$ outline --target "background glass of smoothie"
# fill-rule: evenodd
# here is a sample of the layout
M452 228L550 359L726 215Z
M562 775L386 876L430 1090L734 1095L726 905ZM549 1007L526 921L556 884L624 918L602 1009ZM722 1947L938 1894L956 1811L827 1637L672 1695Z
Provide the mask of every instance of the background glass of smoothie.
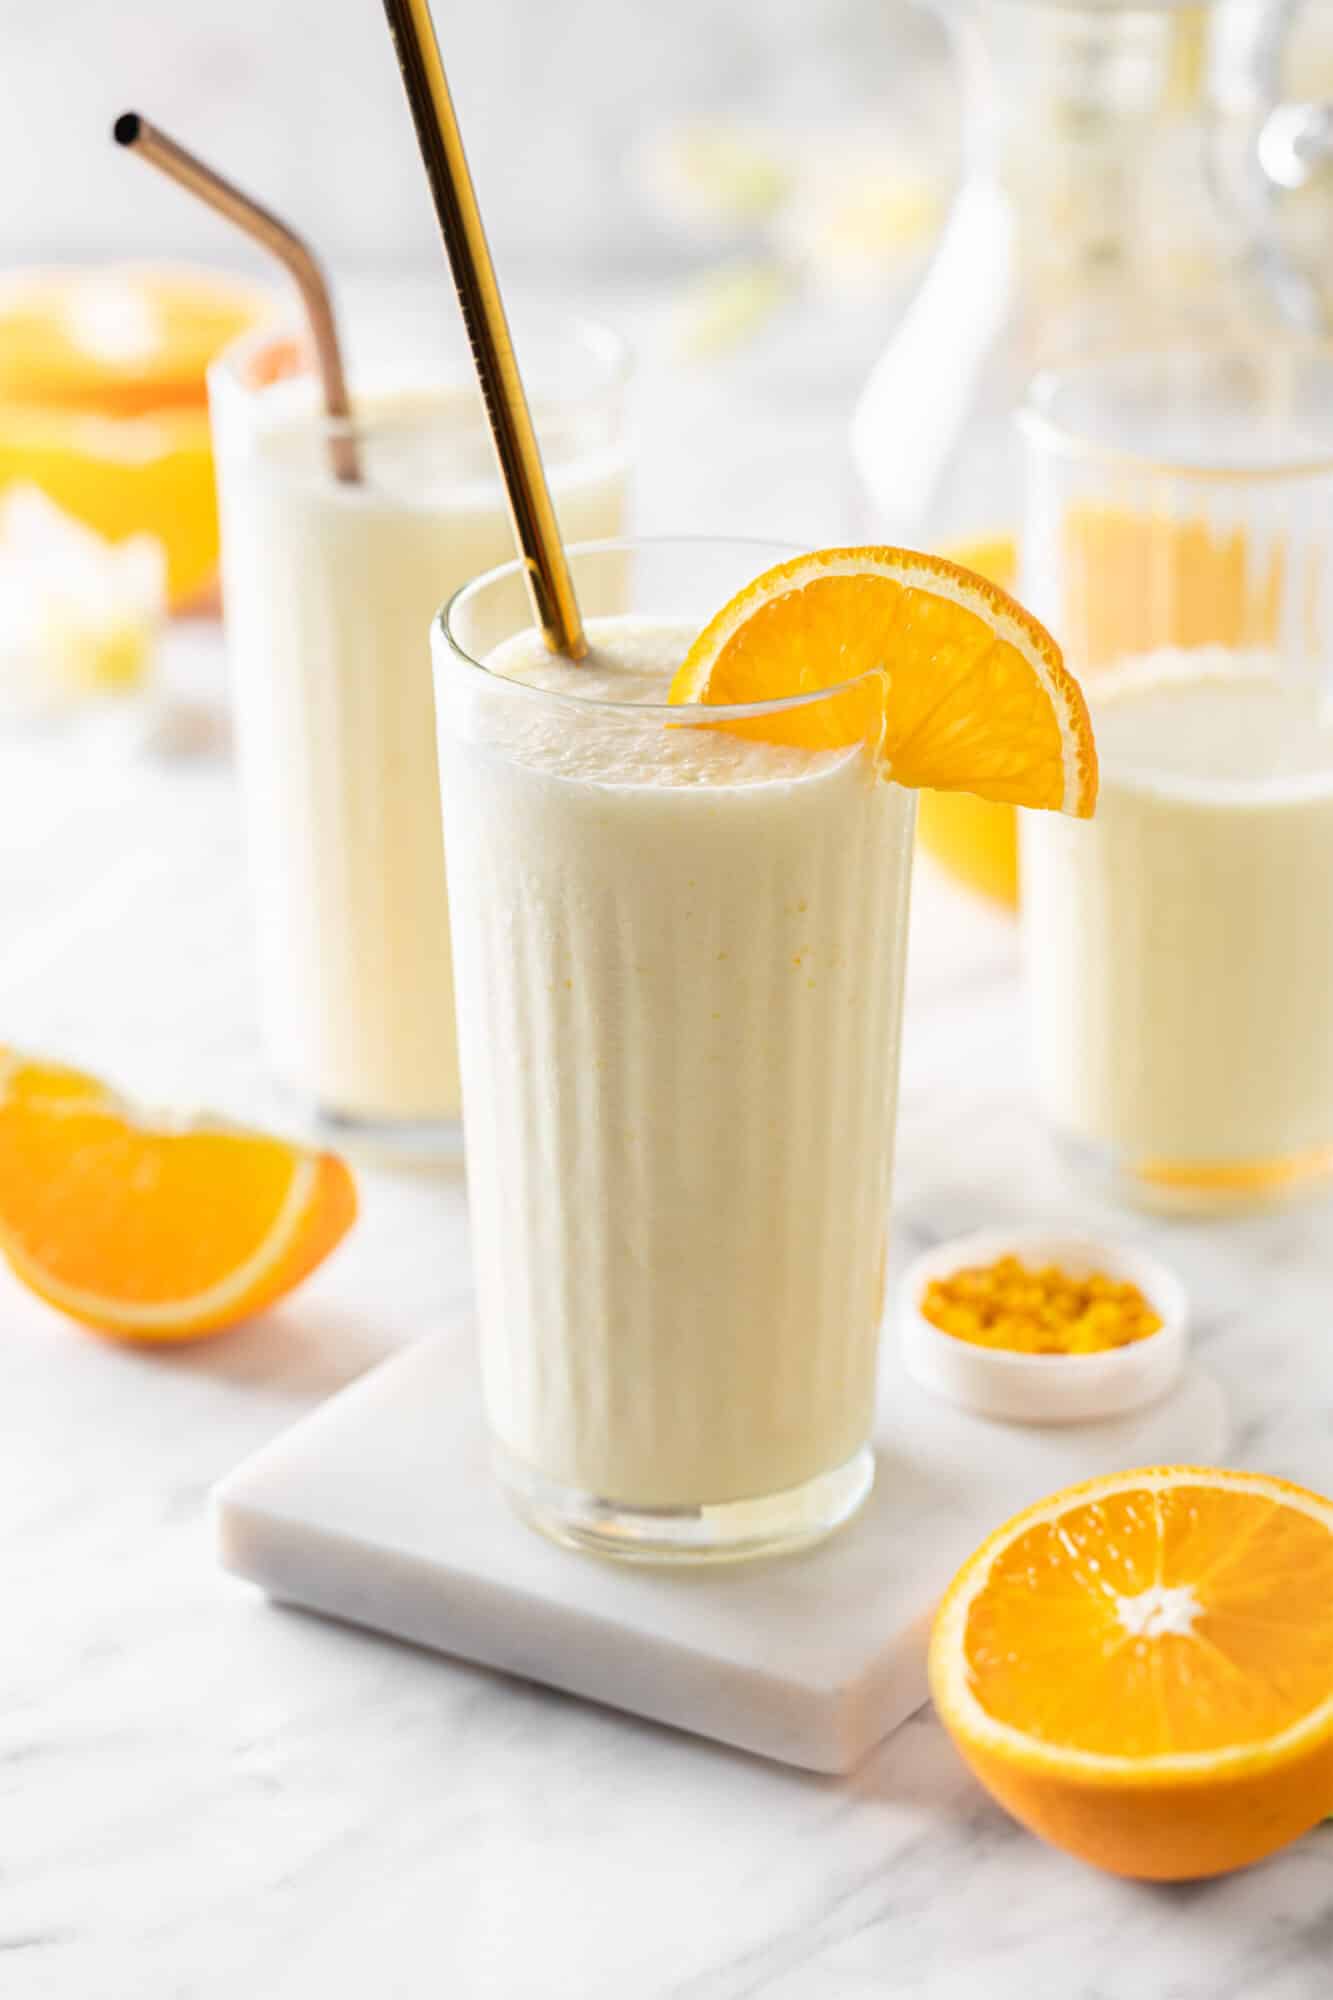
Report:
M456 375L446 380L397 354L353 373L354 431L362 479L340 484L331 469L331 426L309 372L291 373L292 341L268 333L237 343L212 369L209 392L220 490L225 606L233 709L247 820L264 1046L273 1075L343 1141L355 1136L428 1151L456 1142L459 1096L428 633L441 599L483 568L513 555L510 523L470 362L460 342ZM623 528L626 497L625 350L616 335L592 324L535 316L515 329L562 528L569 537L614 534Z
M481 578L456 597L434 630L437 696L476 1279L486 1405L498 1472L523 1515L559 1540L628 1557L686 1561L760 1553L820 1538L855 1511L873 1482L872 1427L895 1112L914 795L881 778L869 748L805 751L698 724L740 720L761 731L766 710L664 707L673 672L702 624L742 585L795 550L699 538L573 548L570 562L593 653L577 667L544 651L515 565Z
M1276 1200L1330 1181L1333 1167L1333 348L1275 343L1129 351L1040 377L1024 414L1028 484L1022 596L1058 636L1091 701L1103 776L1096 819L1077 824L1024 814L1022 849L1024 926L1036 1078L1046 1117L1070 1154L1135 1202L1202 1209Z

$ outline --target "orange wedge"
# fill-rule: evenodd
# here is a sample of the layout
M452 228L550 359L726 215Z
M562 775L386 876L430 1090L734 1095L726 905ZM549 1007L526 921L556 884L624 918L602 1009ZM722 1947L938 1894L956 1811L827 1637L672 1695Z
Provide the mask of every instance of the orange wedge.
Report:
M887 547L832 549L795 559L767 571L732 599L696 639L670 687L672 703L754 704L829 690L829 699L719 725L767 740L816 748L863 741L876 745L886 775L906 787L968 792L987 799L1090 816L1097 796L1096 756L1086 704L1053 639L1015 600L985 578L943 558Z
M141 1343L178 1342L221 1331L280 1299L322 1262L351 1227L357 1208L354 1181L342 1160L257 1133L208 1121L151 1123L91 1076L0 1049L0 1248L22 1282L47 1302L102 1333Z
M1170 1468L1126 1473L1075 1486L1022 1513L995 1533L959 1571L938 1612L930 1648L930 1680L938 1712L969 1765L993 1796L1032 1831L1081 1858L1121 1875L1170 1880L1212 1875L1261 1860L1333 1811L1333 1502L1272 1477L1211 1469Z

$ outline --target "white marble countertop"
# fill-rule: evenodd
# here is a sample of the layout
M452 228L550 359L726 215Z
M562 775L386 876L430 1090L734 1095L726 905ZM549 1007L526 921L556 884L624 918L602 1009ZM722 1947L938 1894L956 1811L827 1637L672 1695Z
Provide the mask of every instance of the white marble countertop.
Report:
M284 1308L216 1343L160 1356L121 1349L76 1331L0 1276L0 1544L7 1607L0 1633L0 1795L5 1799L0 1984L5 2000L409 2000L437 1992L456 2000L848 2000L891 1993L935 2000L1315 2000L1333 1988L1333 1825L1248 1875L1170 1890L1110 1881L1040 1847L979 1793L928 1712L908 1723L849 1781L814 1778L269 1604L213 1567L203 1513L209 1484L295 1417L403 1342L439 1324L469 1292L464 1196L457 1177L366 1173L364 1221L332 1262ZM205 629L174 639L172 755L76 759L57 743L0 746L0 1037L89 1062L156 1099L261 1113L236 799L217 725L217 636ZM1063 1178L1034 1123L1026 1095L1012 928L923 869L916 898L895 1215L897 1256L956 1230L1004 1219L1109 1220ZM1201 1347L1232 1399L1235 1458L1326 1488L1333 1468L1333 1243L1326 1209L1223 1226L1138 1225L1190 1284ZM649 383L644 518L832 538L847 519L837 394L825 383L796 400L779 368L763 397L728 376Z

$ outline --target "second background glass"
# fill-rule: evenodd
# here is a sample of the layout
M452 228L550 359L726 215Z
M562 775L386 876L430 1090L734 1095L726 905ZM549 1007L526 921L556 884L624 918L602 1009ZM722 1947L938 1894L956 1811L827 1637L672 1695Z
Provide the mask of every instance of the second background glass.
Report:
M360 480L340 483L330 465L335 426L321 413L314 379L293 367L291 339L260 334L231 349L212 370L210 396L220 490L228 650L254 900L263 1043L273 1077L340 1142L431 1156L458 1150L459 1089L428 636L440 600L476 572L513 555L513 538L490 439L461 333L454 366L422 368L419 338L408 328L352 381ZM563 532L572 538L619 533L627 506L626 351L617 336L595 324L535 313L517 318L515 333Z
M1023 596L1058 635L1093 704L1103 782L1096 820L1076 827L1023 816L1023 911L1037 1085L1047 1120L1070 1155L1136 1204L1206 1210L1280 1200L1333 1178L1333 372L1333 350L1317 344L1171 346L1119 353L1040 377L1025 412L1028 509L1024 533Z

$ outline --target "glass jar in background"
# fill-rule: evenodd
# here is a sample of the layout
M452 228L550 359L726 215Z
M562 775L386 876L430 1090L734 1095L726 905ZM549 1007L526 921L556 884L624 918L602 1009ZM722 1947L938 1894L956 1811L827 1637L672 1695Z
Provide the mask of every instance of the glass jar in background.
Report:
M218 528L208 424L206 370L223 348L276 312L273 292L238 277L181 264L40 268L10 272L0 280L0 496L17 487L37 487L54 506L111 545L140 534L159 542L164 556L167 603L173 612L196 606L216 583Z
M1035 1080L1044 1117L1069 1158L1117 1195L1137 1203L1203 1211L1279 1201L1333 1181L1333 347L1318 343L1259 342L1137 348L1039 376L1022 417L1027 463L1022 595L1061 638L1091 700L1102 771L1096 819L1073 826L1026 814L1022 824L1023 932Z
M461 333L454 376L420 375L409 328L373 369L353 378L354 423L340 428L328 420L290 339L265 333L240 343L217 362L209 377L222 518L226 634L254 901L263 1041L272 1075L343 1142L435 1155L457 1151L458 1077L429 649L430 622L442 599L474 574L513 555L513 537L490 438ZM535 314L516 323L517 343L562 530L570 538L615 534L623 528L627 495L626 352L617 335L594 324ZM341 432L354 443L361 477L349 483L335 477L330 449Z
M968 0L948 13L962 88L964 176L934 258L865 388L852 436L877 538L944 551L1008 588L1018 578L1021 468L1012 417L1033 374L1107 342L1192 337L1319 322L1320 303L1272 231L1273 186L1259 167L1259 140L1279 87L1281 47L1294 12L1286 0L1214 0L1210 5L1165 0ZM966 798L926 794L921 803L921 840L965 879L1006 903L1017 901L1017 840L1014 810Z
M99 743L131 746L151 723L160 637L168 613L215 609L218 529L205 382L207 365L240 333L273 314L271 294L235 276L166 264L28 268L0 276L0 727L86 728Z

